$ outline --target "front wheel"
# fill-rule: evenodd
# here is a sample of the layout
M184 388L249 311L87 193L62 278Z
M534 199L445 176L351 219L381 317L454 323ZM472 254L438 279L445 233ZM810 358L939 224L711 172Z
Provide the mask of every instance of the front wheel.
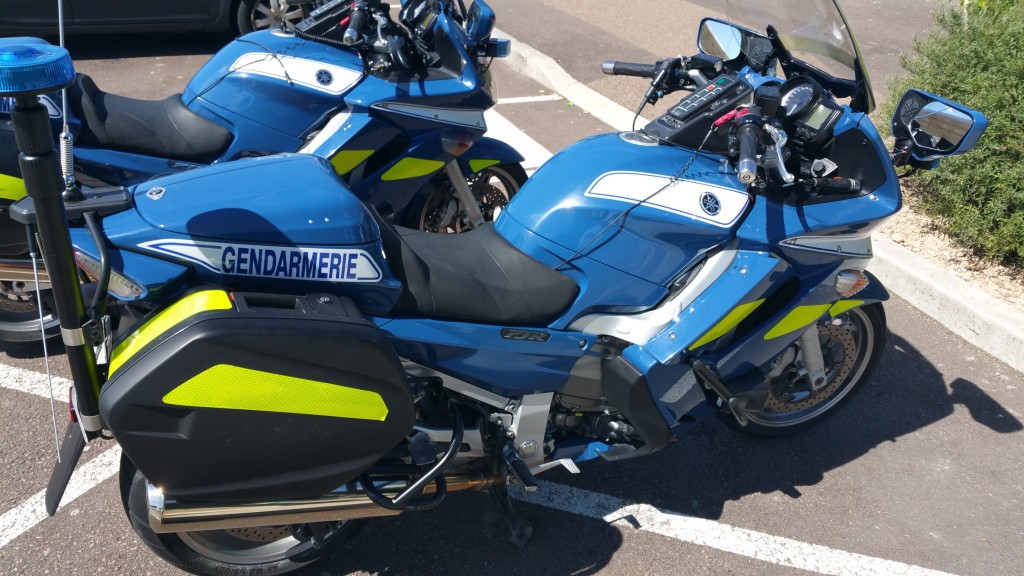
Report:
M528 175L519 163L506 163L485 168L471 175L467 179L471 190L479 205L485 221L493 222L526 181ZM439 233L457 233L469 230L472 226L466 217L451 183L443 173L439 179L431 184L431 190L427 193L420 210L413 215L407 225L423 231Z
M352 538L364 524L366 520L355 520L312 524L158 534L150 528L148 518L147 481L126 458L122 458L121 471L121 490L123 502L133 528L146 545L163 559L182 569L198 575L251 574L284 574L315 562L328 552L339 547Z
M886 334L886 321L882 304L877 303L850 310L817 327L826 371L826 382L815 391L798 368L799 353L791 365L782 370L780 374L768 382L768 396L763 409L758 412L748 412L749 424L741 430L763 436L781 436L794 433L814 425L832 414L855 394L872 375L883 351Z
M236 16L236 27L239 34L244 34L258 30L285 28L289 29L304 19L306 15L304 5L290 5L281 0L240 0L237 5Z

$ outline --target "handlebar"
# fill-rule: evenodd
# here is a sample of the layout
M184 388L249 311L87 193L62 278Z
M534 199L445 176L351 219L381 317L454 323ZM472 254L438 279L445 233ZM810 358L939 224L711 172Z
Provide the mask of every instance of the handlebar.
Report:
M362 31L366 23L366 5L361 2L355 2L349 17L349 24L343 35L343 43L350 46L358 43L362 37Z
M758 147L762 136L762 121L759 111L752 107L749 112L737 118L737 136L739 143L739 155L737 163L737 171L739 180L747 185L752 184L757 176L757 165L756 160Z
M841 177L833 178L813 178L805 179L799 182L805 185L823 192L846 193L856 193L861 191L862 187L862 183L860 180Z
M607 75L618 75L648 78L654 78L656 74L656 65L625 62L611 60L607 60L602 65L602 72Z

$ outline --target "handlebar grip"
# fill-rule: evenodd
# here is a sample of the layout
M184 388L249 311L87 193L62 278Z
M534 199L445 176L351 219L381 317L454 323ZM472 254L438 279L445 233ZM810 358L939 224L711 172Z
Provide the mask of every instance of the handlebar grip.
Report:
M654 78L656 74L655 65L624 62L609 60L602 63L602 72L607 75L619 75L649 78Z
M737 164L738 179L746 185L753 183L757 175L757 168L756 158L758 147L762 134L761 120L759 115L747 113L738 120L737 136L739 143L739 156Z
M839 177L833 178L814 178L806 179L802 182L809 185L813 188L826 192L847 193L855 193L860 192L862 188L861 180Z
M355 4L350 15L349 25L345 31L342 39L344 44L350 46L359 42L362 36L362 31L365 26L366 20L366 15L365 8L359 4Z

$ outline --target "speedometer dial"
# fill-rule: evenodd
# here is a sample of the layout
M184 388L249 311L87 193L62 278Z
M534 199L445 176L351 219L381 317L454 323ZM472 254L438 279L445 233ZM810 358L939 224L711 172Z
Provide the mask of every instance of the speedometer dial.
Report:
M794 76L783 85L780 106L781 112L785 119L796 120L809 112L821 97L822 90L819 84L808 76Z
M814 97L814 91L812 86L808 84L801 84L793 87L783 95L781 104L785 111L786 117L792 118L809 105Z

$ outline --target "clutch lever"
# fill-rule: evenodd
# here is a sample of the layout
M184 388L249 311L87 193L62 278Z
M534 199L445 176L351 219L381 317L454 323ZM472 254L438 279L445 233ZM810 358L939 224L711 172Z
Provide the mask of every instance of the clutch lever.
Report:
M770 124L764 124L764 130L773 141L773 146L768 149L763 157L763 165L765 169L770 169L774 171L779 180L788 184L794 182L795 176L786 169L784 163L785 158L783 149L788 140L788 137L784 130L778 128Z

